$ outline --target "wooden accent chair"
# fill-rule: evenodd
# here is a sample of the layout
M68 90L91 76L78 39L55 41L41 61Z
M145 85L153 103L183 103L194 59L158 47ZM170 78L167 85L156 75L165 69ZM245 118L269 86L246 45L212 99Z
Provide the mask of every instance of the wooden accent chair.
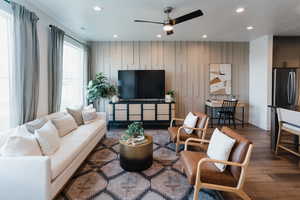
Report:
M295 111L279 108L277 108L277 112L279 125L277 141L275 153L277 156L278 152L279 148L280 148L289 152L299 157L300 157L300 154L294 150L293 150L285 145L284 144L281 140L283 134L281 133L285 132L285 133L293 135L298 136L300 137L300 113ZM291 142L284 142L287 144L294 144ZM297 146L297 151L298 149L298 144Z
M173 122L178 121L184 121L184 119L177 118L173 118L171 121L170 126L168 129L169 134L170 136L170 140L176 144L176 148L175 150L177 154L178 152L179 146L180 144L184 144L187 139L190 138L198 138L205 139L206 132L208 127L209 117L209 116L203 113L199 112L194 112L193 114L198 117L198 120L196 125L195 128L184 126L183 125L181 126L173 127ZM186 129L185 128L194 130L192 134L187 134L184 129Z
M248 166L253 146L251 142L247 139L243 137L231 129L227 127L223 127L221 131L230 137L236 140L234 147L233 147L228 161L217 160L211 159L207 157L206 153L202 152L193 152L187 150L188 145L192 145L196 142L200 142L209 143L209 140L198 139L192 138L187 139L185 143L185 150L181 152L181 162L183 166L182 170L187 176L188 180L190 184L194 185L194 200L198 200L198 195L201 188L205 188L210 189L231 192L233 192L240 196L243 199L248 200L252 200L243 190L244 181L245 181L246 170ZM218 168L213 163L222 163L227 165L225 172L220 172Z

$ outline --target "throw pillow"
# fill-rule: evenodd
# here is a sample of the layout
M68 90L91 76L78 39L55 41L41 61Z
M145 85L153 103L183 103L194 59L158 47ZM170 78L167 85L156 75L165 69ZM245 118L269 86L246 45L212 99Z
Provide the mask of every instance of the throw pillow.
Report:
M41 147L42 153L45 155L51 155L53 154L59 149L60 145L60 138L57 130L51 121L48 121L46 124L39 129L35 130L35 135Z
M194 113L189 112L184 121L183 125L188 127L195 128L198 118L198 117L193 114ZM184 129L187 134L190 134L194 131L191 129L186 128Z
M96 109L92 108L93 109L85 109L82 111L82 115L84 123L84 124L88 124L94 122L96 119L97 121L97 116Z
M82 125L83 124L83 120L82 115L83 106L78 107L80 108L66 108L66 110L75 120L78 126Z
M7 138L5 143L4 144L1 149L1 155L4 156L41 156L42 154L38 143L36 139L33 135L28 134L27 131L25 134L23 127L17 127L14 133L13 133Z
M35 130L41 128L47 121L47 119L43 118L39 118L41 119L37 119L33 121L29 122L25 124L28 131L29 132L33 134L34 134Z
M63 137L78 127L77 124L74 119L70 114L66 114L66 115L60 118L58 118L52 119L52 121L58 131L60 137Z
M236 140L226 135L220 131L216 128L214 131L212 136L208 147L207 154L209 158L218 160L227 161L230 155L232 148L235 143ZM224 164L218 163L214 163L217 168L222 172L226 169L226 165Z

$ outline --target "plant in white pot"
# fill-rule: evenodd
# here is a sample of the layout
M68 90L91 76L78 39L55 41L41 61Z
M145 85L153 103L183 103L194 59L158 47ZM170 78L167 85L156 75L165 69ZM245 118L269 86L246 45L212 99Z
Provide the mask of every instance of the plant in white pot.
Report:
M97 104L100 99L107 99L112 98L112 97L117 95L117 88L112 84L110 84L106 76L101 72L96 74L96 78L93 80L89 81L87 89L87 95L88 103L90 103Z
M175 91L173 90L168 90L165 96L165 102L169 102L169 103L174 101L175 93Z

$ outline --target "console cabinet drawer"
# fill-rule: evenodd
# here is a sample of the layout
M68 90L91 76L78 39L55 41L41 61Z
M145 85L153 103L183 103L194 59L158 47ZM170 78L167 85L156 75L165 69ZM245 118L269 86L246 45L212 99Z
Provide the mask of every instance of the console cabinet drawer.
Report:
M141 115L129 115L129 120L132 121L141 121Z
M139 104L129 104L129 115L134 114L141 114L141 105Z
M157 115L157 120L169 120L169 118L170 120L169 115Z
M149 109L147 110L153 109L154 111L155 107L155 104L143 104L143 109Z
M116 110L115 113L115 120L118 121L123 121L127 120L127 110Z
M155 120L155 110L144 110L143 113L143 120L147 121L151 120Z
M157 114L164 114L168 115L169 113L169 104L157 104Z
M115 109L118 110L127 110L127 104L115 104Z

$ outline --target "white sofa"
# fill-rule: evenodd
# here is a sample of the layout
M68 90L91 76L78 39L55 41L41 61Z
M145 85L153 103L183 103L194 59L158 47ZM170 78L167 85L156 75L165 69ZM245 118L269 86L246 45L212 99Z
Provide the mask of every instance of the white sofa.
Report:
M61 144L59 150L50 156L33 156L11 157L0 157L0 199L7 200L49 200L54 198L86 158L96 145L107 132L105 113L98 113L98 119L90 124L80 126L69 134L61 138ZM10 134L13 130L0 133L0 140L2 140ZM64 114L62 113L55 113L45 117L49 119L55 118Z

